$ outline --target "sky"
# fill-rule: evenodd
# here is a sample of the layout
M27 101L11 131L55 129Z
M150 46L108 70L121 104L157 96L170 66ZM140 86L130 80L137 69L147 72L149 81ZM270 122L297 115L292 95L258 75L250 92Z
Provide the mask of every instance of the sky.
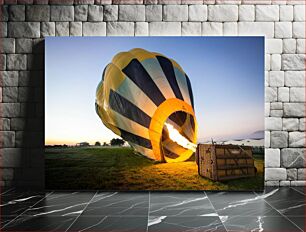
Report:
M133 48L141 48L160 53L177 61L189 77L191 82L194 98L195 112L199 127L198 132L198 142L214 139L222 140L245 137L255 132L264 130L264 37L258 37L47 37L45 43L45 102L45 145L64 144L71 145L86 141L92 144L96 142L109 142L112 138L119 137L105 127L95 111L95 96L96 88L102 77L102 73L105 67L118 52L127 51Z

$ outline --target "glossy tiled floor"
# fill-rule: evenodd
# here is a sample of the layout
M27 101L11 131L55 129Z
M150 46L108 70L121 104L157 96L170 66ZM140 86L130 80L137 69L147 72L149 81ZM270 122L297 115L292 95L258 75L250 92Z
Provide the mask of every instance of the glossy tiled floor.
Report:
M263 192L139 192L45 192L22 192L11 189L1 192L1 231L80 231L147 232L170 232L235 231L262 231L277 232L282 231L286 232L305 231L305 191L303 187L295 188L270 188Z

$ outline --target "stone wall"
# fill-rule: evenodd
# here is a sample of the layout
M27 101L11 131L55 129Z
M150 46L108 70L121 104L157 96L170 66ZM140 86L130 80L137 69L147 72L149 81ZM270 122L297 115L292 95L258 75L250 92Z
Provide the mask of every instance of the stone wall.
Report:
M44 161L43 157L44 129L44 36L158 36L162 35L183 36L262 35L266 36L265 75L265 90L266 150L265 173L266 185L305 185L305 105L305 11L304 0L138 0L18 0L2 1L0 26L2 34L0 62L1 85L0 89L1 113L1 168L1 186L44 186Z

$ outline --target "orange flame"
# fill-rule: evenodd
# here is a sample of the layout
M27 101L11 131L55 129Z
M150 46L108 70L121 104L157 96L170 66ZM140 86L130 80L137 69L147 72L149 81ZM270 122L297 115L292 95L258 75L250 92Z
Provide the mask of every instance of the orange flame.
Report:
M194 153L196 150L197 145L191 142L179 133L171 124L167 123L165 123L167 129L169 134L169 138L173 141L175 142L179 145L185 148L193 151Z

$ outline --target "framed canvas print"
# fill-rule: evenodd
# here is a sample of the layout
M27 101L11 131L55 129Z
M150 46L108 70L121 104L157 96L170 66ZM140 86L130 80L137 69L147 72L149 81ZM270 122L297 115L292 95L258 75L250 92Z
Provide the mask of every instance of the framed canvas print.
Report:
M146 190L232 190L236 191L263 190L264 183L264 37L74 37L47 37L45 43L45 170L46 189L105 190L127 191Z

